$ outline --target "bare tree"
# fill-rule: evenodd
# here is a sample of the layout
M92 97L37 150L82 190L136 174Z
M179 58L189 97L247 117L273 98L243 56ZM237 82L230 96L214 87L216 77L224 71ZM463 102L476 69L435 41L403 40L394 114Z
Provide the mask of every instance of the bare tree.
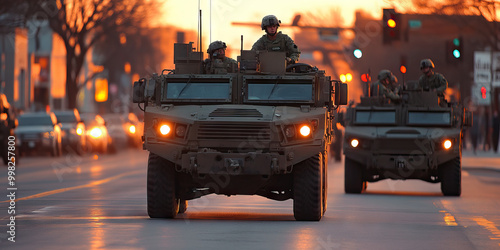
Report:
M147 26L149 17L154 13L157 6L155 0L30 0L8 1L9 2L16 2L17 7L11 5L0 8L0 10L4 12L12 11L12 7L18 12L22 12L26 19L32 18L47 19L51 28L57 35L61 37L66 49L66 93L68 100L68 108L75 108L76 104L76 97L81 84L79 84L79 77L87 54L96 43L112 30L119 33L129 30L140 29Z

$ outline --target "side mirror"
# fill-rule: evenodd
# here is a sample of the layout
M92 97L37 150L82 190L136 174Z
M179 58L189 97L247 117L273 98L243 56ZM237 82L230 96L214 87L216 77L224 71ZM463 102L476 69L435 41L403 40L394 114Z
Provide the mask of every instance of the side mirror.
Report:
M145 82L140 80L141 81L138 81L134 82L133 89L133 103L144 103L145 101L145 94L144 96L145 90Z
M346 105L348 102L348 88L347 84L343 83L339 81L335 81L335 101L334 99L335 105Z

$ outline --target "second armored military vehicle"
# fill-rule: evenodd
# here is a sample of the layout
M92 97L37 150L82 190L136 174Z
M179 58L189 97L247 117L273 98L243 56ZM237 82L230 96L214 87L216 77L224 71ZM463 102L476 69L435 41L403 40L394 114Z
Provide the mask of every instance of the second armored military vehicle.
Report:
M134 103L144 103L144 149L149 151L147 188L149 216L153 218L172 218L185 211L189 200L213 193L227 195L258 195L277 200L294 199L293 209L296 220L320 220L326 210L327 184L327 148L332 136L332 115L335 108L333 101L337 104L346 104L347 86L326 76L324 72L308 65L297 64L286 67L285 53L243 51L239 59L239 72L227 74L201 74L201 52L194 52L191 44L176 44L174 48L175 70L167 74L155 75L149 79L144 79L134 84Z
M352 107L348 108L345 119L345 138L344 142L345 166L345 193L360 193L366 188L367 182L374 182L385 179L403 180L408 179L418 179L434 183L441 183L441 192L447 196L461 196L461 160L463 129L472 125L472 114L459 105L446 102L443 98L438 97L435 92L427 92L416 90L402 92L402 102L397 104L391 104L381 97L362 97L360 103Z

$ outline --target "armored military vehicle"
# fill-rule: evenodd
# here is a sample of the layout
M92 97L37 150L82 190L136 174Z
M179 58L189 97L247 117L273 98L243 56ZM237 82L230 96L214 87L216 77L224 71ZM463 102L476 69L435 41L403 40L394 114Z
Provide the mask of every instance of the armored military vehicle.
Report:
M191 44L174 44L174 57L175 69L134 83L133 102L144 105L144 149L149 151L147 186L148 213L151 218L173 218L178 214L186 211L187 201L212 193L226 195L259 195L275 200L294 199L293 209L296 220L319 221L326 210L327 184L327 159L326 150L332 136L332 114L337 105L346 104L347 86L326 76L325 72L305 64L286 65L285 52L266 52L240 51L238 72L227 74L202 74L202 52L194 52Z
M367 182L374 182L386 179L402 180L411 179L418 179L434 183L441 183L442 193L447 196L461 196L461 158L463 129L472 125L472 114L459 105L446 102L443 97L438 97L435 92L427 92L419 90L406 90L401 93L402 99L401 103L390 103L382 97L361 97L361 102L347 109L345 120L345 138L344 142L345 166L345 193L361 193L366 187Z

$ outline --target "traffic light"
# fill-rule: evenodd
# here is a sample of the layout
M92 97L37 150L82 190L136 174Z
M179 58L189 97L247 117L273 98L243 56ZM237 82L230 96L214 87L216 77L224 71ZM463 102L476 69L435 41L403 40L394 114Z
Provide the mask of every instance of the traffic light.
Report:
M353 52L354 57L358 59L360 59L363 55L362 51L359 49L355 49Z
M389 44L393 41L400 40L400 29L401 31L400 14L396 13L394 9L383 9L383 44Z
M369 74L367 73L363 74L362 73L361 78L362 82L365 82L366 83L371 81L371 78Z
M107 79L104 79L100 78L95 80L95 101L98 102L103 102L107 101L108 97L108 83Z
M463 55L463 44L462 37L456 37L451 40L446 41L446 54L447 62L451 63L455 63L461 61L462 61Z

